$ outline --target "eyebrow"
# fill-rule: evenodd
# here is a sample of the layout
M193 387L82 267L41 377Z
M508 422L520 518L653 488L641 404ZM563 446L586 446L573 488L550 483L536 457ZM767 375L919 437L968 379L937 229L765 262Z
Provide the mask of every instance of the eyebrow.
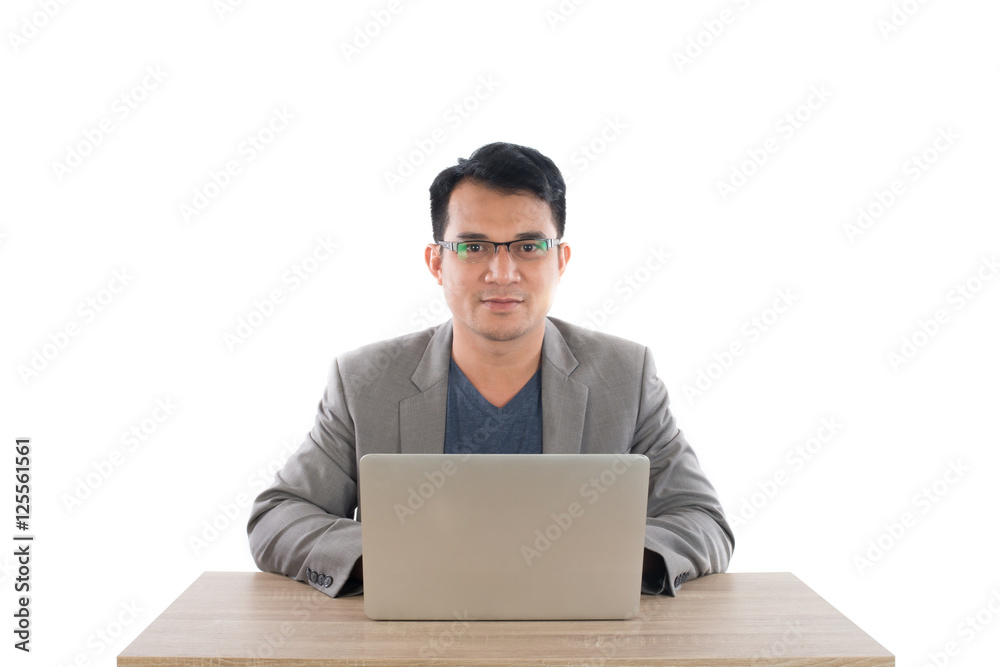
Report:
M457 234L457 239L461 241L477 240L486 241L490 240L487 235L475 232L467 232ZM523 240L548 238L543 232L536 230L519 233L514 240Z

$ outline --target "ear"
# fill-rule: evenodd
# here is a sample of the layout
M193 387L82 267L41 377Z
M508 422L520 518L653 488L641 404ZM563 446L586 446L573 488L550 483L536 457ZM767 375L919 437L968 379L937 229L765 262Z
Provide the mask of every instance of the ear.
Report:
M558 246L559 252L559 275L561 279L571 256L571 247L567 244L562 243Z
M442 255L440 246L429 243L425 249L425 262L430 272L434 277L438 285L442 285L441 271Z

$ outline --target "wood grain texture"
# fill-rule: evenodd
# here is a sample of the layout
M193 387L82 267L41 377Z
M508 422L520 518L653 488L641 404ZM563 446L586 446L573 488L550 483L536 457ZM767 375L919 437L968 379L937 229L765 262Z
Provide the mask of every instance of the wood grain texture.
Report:
M891 654L790 573L719 574L687 582L676 597L642 596L638 617L625 621L370 621L364 614L362 597L334 599L283 576L263 573L205 572L118 656L118 667L286 667L442 665L594 666L639 665L806 667L879 667L895 665Z

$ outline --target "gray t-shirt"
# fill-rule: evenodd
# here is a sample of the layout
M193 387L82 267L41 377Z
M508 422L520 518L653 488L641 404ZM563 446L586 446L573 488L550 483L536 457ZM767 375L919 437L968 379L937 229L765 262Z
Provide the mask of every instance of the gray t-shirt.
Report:
M542 453L542 418L540 369L504 407L498 408L487 401L472 384L452 359L450 364L444 453Z

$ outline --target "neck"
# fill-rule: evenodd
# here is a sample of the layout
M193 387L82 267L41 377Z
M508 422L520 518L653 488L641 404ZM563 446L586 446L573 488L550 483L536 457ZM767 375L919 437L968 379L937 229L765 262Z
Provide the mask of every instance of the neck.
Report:
M545 329L544 324L511 341L495 341L484 338L466 329L457 327L453 328L452 356L455 362L470 381L491 403L500 407L517 393L539 368Z

